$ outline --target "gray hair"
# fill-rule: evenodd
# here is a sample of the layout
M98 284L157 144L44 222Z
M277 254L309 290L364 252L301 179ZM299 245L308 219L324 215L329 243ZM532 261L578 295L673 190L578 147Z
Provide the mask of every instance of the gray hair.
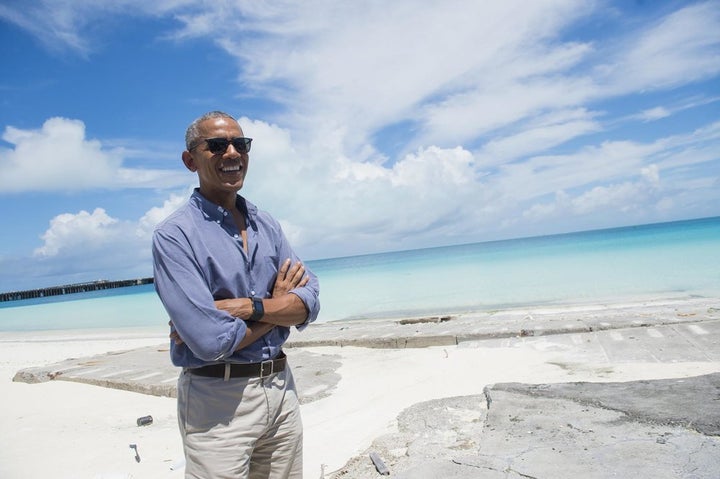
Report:
M212 111L207 113L206 113L194 120L189 126L186 131L185 138L186 148L189 150L201 135L199 131L199 125L204 121L217 118L226 118L232 120L237 123L237 120L229 114L221 111Z

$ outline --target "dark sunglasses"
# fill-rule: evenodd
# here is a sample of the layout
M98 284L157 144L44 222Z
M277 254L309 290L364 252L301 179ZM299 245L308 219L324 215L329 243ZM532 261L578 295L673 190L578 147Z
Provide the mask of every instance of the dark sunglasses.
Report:
M229 145L232 144L235 150L239 153L246 153L250 151L252 138L241 137L237 137L229 139L219 137L221 138L202 138L206 143L209 151L214 154L222 154L226 152ZM201 144L197 143L189 148L188 152Z

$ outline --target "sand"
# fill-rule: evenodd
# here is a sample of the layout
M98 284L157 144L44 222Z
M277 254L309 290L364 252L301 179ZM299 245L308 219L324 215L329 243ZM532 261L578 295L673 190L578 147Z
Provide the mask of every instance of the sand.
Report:
M181 444L176 423L175 400L83 384L60 381L32 384L12 382L12 378L18 370L71 358L166 343L166 331L154 331L26 333L0 333L0 385L3 413L0 417L0 475L3 479L88 478L94 479L183 477ZM502 342L397 350L339 347L308 348L313 351L338 355L342 364L338 371L342 379L329 397L302 406L305 435L305 479L315 479L340 468L351 457L366 450L374 438L393 430L398 413L413 404L431 399L481 393L486 385L498 382L618 381L690 376L720 371L718 362L639 363L613 364L585 362L570 351L553 346L552 340L505 347ZM575 361L583 366L570 370L557 366L558 359ZM154 420L151 426L137 427L136 419L150 414ZM136 444L141 461L137 462L131 444Z
M78 357L163 343L165 334L137 334L119 333L114 340L115 333L80 332L0 334L0 385L3 413L0 417L0 435L3 439L0 451L0 478L123 478L182 477L181 471L170 475L170 464L182 457L182 447L177 431L174 398L164 398L76 383L57 381L35 384L11 382L15 372L26 367L51 363L72 357ZM138 428L136 418L152 414L154 421L152 427ZM141 462L136 462L130 444L137 444Z

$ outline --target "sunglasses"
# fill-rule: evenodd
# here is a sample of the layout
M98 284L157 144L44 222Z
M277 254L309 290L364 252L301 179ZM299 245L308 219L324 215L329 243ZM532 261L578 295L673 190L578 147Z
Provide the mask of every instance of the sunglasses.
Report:
M205 141L210 152L214 154L222 154L226 152L229 145L232 144L235 150L239 153L246 153L250 151L252 138L241 137L237 137L229 139L220 137L218 138L202 138L201 140ZM189 148L188 151L192 150L201 144L197 143Z

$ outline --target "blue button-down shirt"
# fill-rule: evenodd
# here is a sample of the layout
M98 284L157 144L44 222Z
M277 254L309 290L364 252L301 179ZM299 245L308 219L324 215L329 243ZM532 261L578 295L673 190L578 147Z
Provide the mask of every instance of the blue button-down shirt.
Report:
M236 348L246 334L245 322L215 307L214 301L221 299L252 297L270 298L280 264L289 257L293 264L299 260L288 243L278 222L268 214L238 195L236 205L247 217L248 255L243 248L243 241L230 212L204 198L196 188L188 202L157 226L153 238L153 249L155 288L176 330L185 344L177 345L171 340L171 357L174 365L191 368L222 362L258 362L276 357L289 335L290 328L277 326L248 347L236 352ZM297 328L301 329L317 318L320 309L318 278L305 266L310 279L306 286L293 289L290 293L298 296L304 303L308 312L307 320Z

